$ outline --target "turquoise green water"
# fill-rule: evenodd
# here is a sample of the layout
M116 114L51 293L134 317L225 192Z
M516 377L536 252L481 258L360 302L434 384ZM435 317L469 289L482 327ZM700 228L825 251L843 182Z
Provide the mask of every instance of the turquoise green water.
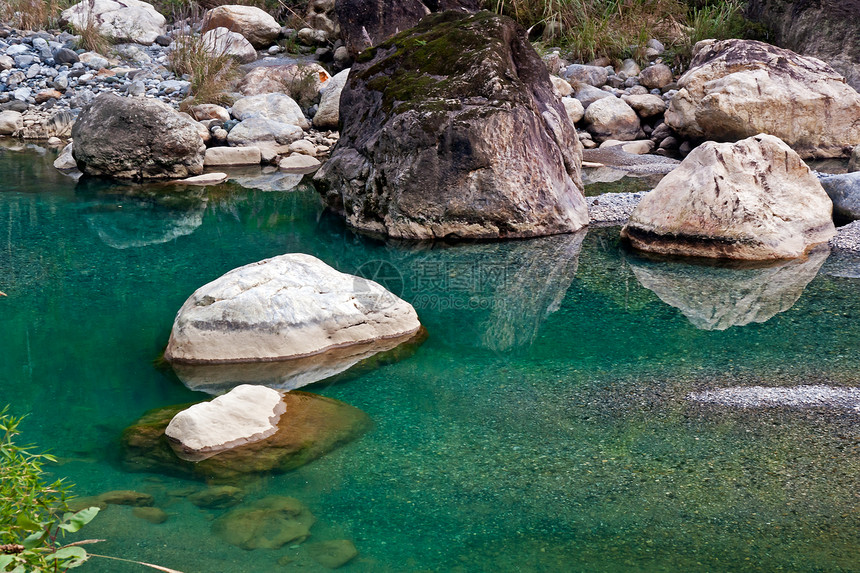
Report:
M784 386L813 383L855 386L858 374L858 279L845 278L845 265L823 256L785 269L719 269L640 259L620 246L617 228L592 229L581 235L502 243L449 246L389 244L355 235L322 209L312 188L287 193L246 190L233 184L202 190L174 190L156 201L153 188L77 184L50 168L51 156L0 151L0 292L0 390L16 414L27 414L25 437L62 458L56 473L73 481L80 496L121 488L151 492L170 518L159 526L139 519L126 507L110 506L85 530L87 537L107 537L99 552L193 572L320 570L301 545L244 552L211 535L211 522L221 512L200 509L168 493L196 482L120 469L119 434L150 408L208 399L152 365L167 339L175 312L193 290L236 266L287 252L309 252L345 273L387 266L381 282L414 304L430 337L414 356L337 384L318 383L304 389L344 401L365 411L375 423L371 433L293 472L244 484L248 501L272 494L297 497L318 517L310 540L352 539L360 553L343 571L860 571L860 461L856 411L819 408L738 409L699 405L686 399L690 391L749 384ZM139 567L94 560L81 571L142 571ZM296 559L289 566L276 563L283 555Z

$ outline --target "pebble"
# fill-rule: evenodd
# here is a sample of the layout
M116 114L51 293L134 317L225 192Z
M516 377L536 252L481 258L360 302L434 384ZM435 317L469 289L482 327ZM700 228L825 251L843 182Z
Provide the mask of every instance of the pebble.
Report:
M634 193L605 193L595 197L586 197L588 208L590 224L615 224L620 225L626 223L634 209L639 203L644 195L641 191Z
M860 219L837 229L837 235L829 241L830 246L835 249L846 251L860 252Z
M738 386L691 393L687 397L688 401L744 408L780 407L801 408L820 407L846 409L860 412L860 388L819 385L800 385L791 387Z

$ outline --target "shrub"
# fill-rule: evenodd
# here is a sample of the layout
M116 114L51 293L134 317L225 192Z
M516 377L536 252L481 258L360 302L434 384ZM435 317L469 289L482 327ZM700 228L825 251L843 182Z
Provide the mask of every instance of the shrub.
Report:
M178 75L190 75L190 90L193 97L193 104L206 103L213 103L220 104L229 103L229 96L228 91L239 75L235 58L226 53L213 53L203 41L202 36L190 34L183 34L174 38L169 56L168 68Z
M89 51L93 51L102 54L106 54L113 43L112 40L105 35L100 31L100 27L94 12L94 0L88 0L88 7L80 24L70 26L74 32L81 37L77 42L79 47Z
M13 26L27 30L38 30L56 27L60 12L68 6L68 2L64 0L5 0L0 3L0 18Z

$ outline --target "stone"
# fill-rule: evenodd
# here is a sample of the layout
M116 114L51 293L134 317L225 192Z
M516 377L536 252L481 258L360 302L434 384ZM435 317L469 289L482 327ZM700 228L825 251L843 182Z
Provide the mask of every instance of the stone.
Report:
M259 165L261 161L260 149L256 147L211 147L206 150L204 160L204 166L226 166L249 165Z
M261 440L274 434L278 428L277 424L285 409L279 392L262 386L241 385L211 401L194 405L176 415L166 429L165 433L179 456L195 462L216 453L249 443Z
M244 491L240 488L229 485L220 485L216 486L211 486L187 496L187 499L195 506L205 509L224 509L240 504L244 497Z
M138 507L154 506L154 499L152 495L131 490L113 490L100 494L97 498L101 503L105 504L120 505Z
M645 95L626 95L621 98L627 104L642 118L649 118L664 113L667 105L662 97L651 94Z
M335 4L335 13L341 29L341 37L352 58L368 47L377 45L397 34L413 27L425 16L430 13L451 10L474 12L481 10L483 4L478 0L427 0L423 2L419 0L338 0Z
M578 99L571 97L563 97L561 100L568 117L573 125L582 119L584 115L584 108L582 104Z
M832 219L832 203L814 174L790 147L772 135L760 134L733 144L706 142L692 151L676 169L664 177L652 191L644 196L621 233L634 248L659 254L750 260L788 259L802 256L814 245L825 242L836 234Z
M77 164L73 156L72 150L73 148L73 143L70 143L65 146L52 165L57 169L63 171L77 169Z
M845 83L843 78L822 61L749 39L697 42L690 69L677 81L681 89L673 96L665 113L665 122L680 135L690 139L737 140L762 132L779 137L804 158L847 156L853 147L860 144L860 94Z
M310 125L297 102L284 93L267 93L258 95L244 97L236 101L232 108L232 116L241 121L252 118L264 118L283 123L297 126L306 130Z
M340 29L335 12L335 0L310 0L307 10L305 20L311 28L321 30L325 32L331 37L336 37L340 35Z
M590 85L596 87L600 87L606 84L608 79L608 73L605 67L577 64L572 64L566 68L562 73L563 78L573 83Z
M372 281L338 272L312 256L303 254L288 254L253 263L233 270L195 291L178 312L164 357L171 362L207 363L244 362L286 359L318 353L333 347L365 343L384 338L397 337L417 331L420 325L413 307Z
M299 30L297 34L298 40L303 44L312 46L317 45L323 46L329 43L329 34L323 30L320 30L306 27Z
M301 138L304 134L301 128L295 125L258 117L253 117L242 121L231 130L226 138L231 146L246 146L255 147L261 152L261 159L265 161L267 152L270 152L272 148L281 145L285 146Z
M850 221L860 219L860 172L842 174L828 175L823 174L819 177L819 181L833 203L833 216L839 220Z
M287 95L297 102L301 107L307 107L313 104L322 88L327 85L330 79L328 72L318 64L314 63L306 64L293 64L273 66L257 66L247 73L238 86L238 90L245 96L274 93L282 93Z
M316 146L312 143L305 139L301 139L289 145L289 152L294 153L298 153L311 156L316 156Z
M312 543L307 546L307 551L313 560L325 567L329 569L336 569L341 567L356 557L359 553L351 541L344 539Z
M334 130L338 129L339 121L339 117L340 99L342 91L347 81L351 69L348 68L341 71L331 78L322 88L322 93L318 109L312 120L313 126L318 129L330 129Z
M640 140L627 143L622 143L621 146L626 153L637 155L642 155L650 153L654 147L654 143L649 140Z
M598 100L593 103L585 110L584 119L587 129L592 135L595 141L600 142L610 139L629 141L637 138L641 126L639 118L635 111L626 103L618 98L611 97Z
M194 121L181 115L168 105L155 99L122 97L103 91L80 114L72 127L73 153L79 167L85 174L129 179L183 178L202 173L205 145L197 131Z
M206 13L202 30L204 33L217 28L223 28L242 35L253 46L258 49L268 47L277 41L280 31L280 26L272 16L258 7L241 5L221 5L210 10Z
M191 116L198 121L203 121L209 119L215 119L221 121L222 123L230 120L230 114L224 107L214 104L204 104L193 105L190 109Z
M853 172L860 171L860 145L858 145L853 149L847 168L848 172Z
M639 83L648 89L659 89L671 83L674 79L671 69L664 64L659 63L647 67L640 72L639 77Z
M7 110L0 112L0 136L10 136L14 134L23 127L23 114L17 111Z
M860 12L860 3L856 0L821 0L814 2L798 0L752 0L747 5L746 16L765 25L775 44L807 56L813 56L826 62L845 78L847 83L856 90L860 91L860 41L857 34L857 16Z
M71 65L79 61L78 55L75 51L68 48L59 48L53 52L53 55L56 65Z
M696 328L703 330L725 330L732 327L765 322L777 314L789 310L800 297L806 287L817 275L829 253L829 248L817 248L806 257L789 260L758 268L696 265L670 261L650 261L634 257L627 260L636 278L642 286L654 292L664 303L679 309Z
M178 184L206 186L220 184L228 179L228 175L225 173L215 172L211 172L188 178L174 181Z
M573 93L573 89L570 84L565 80L557 76L551 75L550 78L553 85L553 89L555 93L558 98L569 96Z
M165 522L169 519L167 513L162 509L155 507L134 507L132 513L134 516L154 524L160 524Z
M138 0L85 0L61 12L60 24L64 26L70 25L78 30L84 29L93 21L98 27L99 33L118 42L132 42L148 45L153 44L159 35L164 34L165 18L151 4Z
M315 158L301 153L293 153L279 162L279 170L287 172L301 172L303 173L310 172L319 168L321 164L321 162Z
M15 65L14 59L8 55L0 55L0 71L12 69Z
M187 461L178 457L165 438L165 428L174 415L189 405L164 407L149 412L122 433L123 467L129 471L160 472L233 485L239 480L271 472L283 472L293 470L362 435L372 424L368 416L359 410L340 401L300 391L292 391L283 396L287 414L281 416L278 432L266 439L228 450L198 462Z
M580 146L564 107L553 93L548 73L526 38L525 30L509 19L484 12L472 16L451 11L427 16L419 25L364 53L353 66L341 96L341 139L314 178L328 206L343 214L349 226L367 232L406 239L527 237L575 231L587 224L588 217L580 180Z
M51 99L61 99L64 95L58 91L54 89L48 89L40 92L35 95L35 100L37 104L41 104L46 102Z
M638 76L640 74L641 70L639 66L635 60L629 58L622 61L621 65L616 73L624 73L628 77Z
M580 101L584 109L587 109L591 104L600 99L614 97L612 93L600 89L586 84L578 85L573 96Z
M247 63L254 62L257 58L257 52L251 43L240 34L223 27L217 27L204 33L202 37L202 42L205 49L215 56L224 55L232 56L242 63Z
M304 504L295 498L280 496L269 496L245 506L231 510L213 521L212 531L223 541L246 550L261 549L278 549L288 543L301 543L310 536L310 527L317 521Z

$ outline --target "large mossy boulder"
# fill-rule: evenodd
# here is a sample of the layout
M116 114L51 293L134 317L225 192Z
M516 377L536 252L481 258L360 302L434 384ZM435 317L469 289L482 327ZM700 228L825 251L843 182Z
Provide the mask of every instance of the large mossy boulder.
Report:
M102 92L85 107L72 128L73 154L79 169L88 175L137 180L149 179L184 178L202 173L206 147L192 119L179 113L167 104L151 98L121 97L109 92Z
M448 10L458 10L466 12L477 12L481 7L480 0L337 0L334 7L344 44L353 56L365 49L378 44L399 33L415 26L423 17L432 12L440 12Z
M547 70L528 41L526 31L512 20L486 12L470 15L451 11L427 16L418 26L362 53L352 68L340 101L341 138L328 161L315 178L328 205L343 214L349 226L370 233L406 239L528 237L577 231L589 222L580 175L581 147L563 105L554 95Z
M678 79L679 90L673 97L665 114L665 123L682 136L696 140L735 141L761 133L777 136L804 158L817 157L822 158L848 156L854 146L860 144L860 94L846 83L844 78L822 61L757 41L734 40L707 40L697 43L689 70Z
M122 433L123 468L129 471L159 472L218 481L230 481L242 476L287 471L297 468L358 437L370 428L372 422L364 412L337 400L295 390L283 396L285 411L278 421L278 431L263 439L227 450L199 462L182 459L175 453L165 434L166 428L175 415L188 408L189 404L160 408L148 412Z
M646 194L631 215L621 234L636 249L659 254L747 260L788 259L803 256L815 245L827 241L836 234L832 218L832 203L816 177L796 153L782 141L772 135L760 134L732 144L708 142L693 150L676 169L663 178L653 191Z

